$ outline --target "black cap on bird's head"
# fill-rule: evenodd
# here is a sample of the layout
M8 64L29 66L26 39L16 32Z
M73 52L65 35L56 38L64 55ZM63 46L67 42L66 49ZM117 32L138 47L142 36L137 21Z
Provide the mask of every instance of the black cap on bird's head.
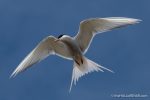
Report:
M57 38L59 39L60 38L64 35L66 34L60 34Z

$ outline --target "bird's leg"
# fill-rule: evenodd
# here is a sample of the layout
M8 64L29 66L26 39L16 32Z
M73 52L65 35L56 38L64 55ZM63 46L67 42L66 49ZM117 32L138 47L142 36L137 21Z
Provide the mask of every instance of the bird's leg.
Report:
M81 57L81 62L83 65L83 59Z
M79 66L84 63L83 58L82 56L79 55L75 56L75 60L74 58L75 61Z
M80 67L80 63L76 60L75 61Z

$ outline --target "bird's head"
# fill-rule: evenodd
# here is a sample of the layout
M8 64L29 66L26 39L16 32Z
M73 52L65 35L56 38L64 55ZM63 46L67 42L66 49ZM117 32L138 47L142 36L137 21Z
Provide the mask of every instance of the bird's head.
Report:
M57 38L57 40L54 40L57 42L65 38L66 37L68 36L64 34L60 34Z
M60 39L64 37L62 36L65 36L65 34L61 34L56 38Z
M71 37L65 34L62 34L57 37L59 40L70 39Z

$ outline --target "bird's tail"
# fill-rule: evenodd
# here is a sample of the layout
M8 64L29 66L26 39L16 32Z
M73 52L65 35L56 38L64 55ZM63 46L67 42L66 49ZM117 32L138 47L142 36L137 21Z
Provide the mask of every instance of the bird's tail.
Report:
M80 65L75 62L74 63L73 67L72 78L70 88L69 92L70 91L71 91L72 86L73 82L75 86L76 84L76 83L80 77L81 77L91 72L98 71L96 72L100 71L104 72L103 69L108 71L114 73L113 71L96 63L92 61L85 57L83 57L83 64L80 64Z

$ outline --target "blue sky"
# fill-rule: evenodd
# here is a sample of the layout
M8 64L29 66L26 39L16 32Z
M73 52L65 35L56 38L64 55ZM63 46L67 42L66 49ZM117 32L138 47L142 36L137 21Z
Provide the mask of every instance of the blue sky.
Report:
M150 44L150 32L149 28L150 16L150 0L0 0L0 62L0 100L61 100L98 100L117 99L111 97L111 94L149 94L150 92L150 72ZM102 17L128 17L142 19L143 21L139 24L97 35L94 39L86 55L90 59L102 65L115 71L115 75L106 71L105 73L92 73L80 79L76 86L73 86L71 93L69 95L69 88L71 79L73 62L61 58L56 56L51 56L46 59L40 63L35 65L31 68L12 79L9 79L9 77L12 72L26 55L45 37L49 35L57 36L63 33L72 36L76 35L79 25L80 21L87 18ZM145 98L140 98L145 100L150 98L149 97Z

